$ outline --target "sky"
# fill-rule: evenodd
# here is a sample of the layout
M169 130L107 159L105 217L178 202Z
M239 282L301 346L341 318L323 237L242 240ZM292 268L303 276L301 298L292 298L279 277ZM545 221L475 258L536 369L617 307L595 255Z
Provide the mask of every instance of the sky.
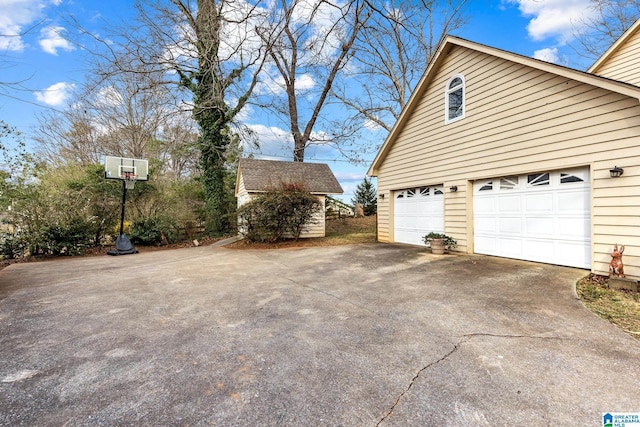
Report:
M70 15L85 28L100 36L106 25L119 23L133 15L133 0L0 0L0 83L20 82L21 89L0 89L0 119L22 132L28 143L29 135L37 124L37 116L50 109L64 109L74 88L81 84L87 72L86 57L84 52L64 37L75 31L69 20ZM511 52L585 70L589 64L577 56L571 46L576 23L588 17L590 0L471 0L467 6L468 23L453 35ZM305 161L328 163L345 191L341 198L349 203L357 185L363 181L374 154L362 164L354 165L332 153L313 149L306 152ZM265 142L256 157L284 159L283 142L289 139L288 131L263 115L252 115L251 110L243 116L244 122L257 132L260 140ZM383 135L370 143L382 145Z

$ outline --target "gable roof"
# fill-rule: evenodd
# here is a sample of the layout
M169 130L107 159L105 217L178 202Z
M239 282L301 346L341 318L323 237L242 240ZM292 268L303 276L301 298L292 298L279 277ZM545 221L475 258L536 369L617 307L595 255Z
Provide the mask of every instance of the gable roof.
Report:
M249 192L264 192L279 188L282 183L294 183L303 185L310 192L316 194L342 194L343 190L328 165L324 164L300 162L289 162L243 158L239 160L238 176L242 178L245 189ZM236 193L237 195L240 179L238 179L236 185Z
M600 67L606 63L636 32L640 29L640 19L638 19L601 55L587 71L589 73L597 73Z
M559 65L535 59L452 36L446 36L439 45L424 74L417 85L395 124L378 152L367 173L370 176L377 176L378 168L414 110L419 103L422 95L429 86L436 72L445 60L448 54L454 47L459 46L519 64L534 68L544 72L560 76L634 98L640 102L640 87L631 84L609 79Z

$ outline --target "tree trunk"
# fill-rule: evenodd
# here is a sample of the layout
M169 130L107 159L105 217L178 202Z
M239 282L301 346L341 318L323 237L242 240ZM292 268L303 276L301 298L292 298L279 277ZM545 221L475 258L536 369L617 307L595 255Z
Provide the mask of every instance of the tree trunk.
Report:
M304 157L306 145L306 139L299 133L294 133L294 143L293 158L294 162L304 162Z

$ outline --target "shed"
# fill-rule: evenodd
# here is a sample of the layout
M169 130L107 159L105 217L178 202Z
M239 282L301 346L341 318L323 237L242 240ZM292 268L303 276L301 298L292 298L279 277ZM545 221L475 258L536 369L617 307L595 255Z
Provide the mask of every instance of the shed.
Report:
M301 234L301 238L320 237L325 237L325 197L330 194L342 194L343 190L339 183L327 164L265 160L242 158L239 162L235 193L239 207L248 202L254 195L282 188L282 184L295 184L300 185L319 199L323 209L307 228Z
M629 277L640 279L640 88L640 25L637 21L587 72L552 64L451 36L442 41L401 115L379 151L367 174L378 177L378 233L379 241L423 245L422 237L430 231L443 232L458 240L458 251L578 267L606 275L614 244L625 244L625 271ZM624 170L622 176L615 177L611 170L617 168Z

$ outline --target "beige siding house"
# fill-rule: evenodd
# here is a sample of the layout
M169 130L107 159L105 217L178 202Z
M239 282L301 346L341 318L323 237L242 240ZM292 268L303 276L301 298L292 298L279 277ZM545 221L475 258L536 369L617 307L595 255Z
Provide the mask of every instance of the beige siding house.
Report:
M636 85L640 85L640 74L638 71L638 64L640 64L640 20L638 20L587 70L587 72L612 79L622 81Z
M343 190L328 165L323 164L250 159L242 158L239 162L235 192L238 208L252 199L255 195L274 190L280 189L283 184L296 184L302 186L317 197L323 208L301 234L300 238L325 237L325 196L331 194L342 194Z
M640 278L640 89L640 46L637 22L591 72L583 72L521 56L454 37L448 37L443 41L408 103L370 168L369 175L378 177L378 228L380 241L422 245L421 237L431 231L444 232L458 240L458 251L476 253L586 268L600 274L607 274L613 244L626 245L623 259L628 277ZM613 179L611 169L623 168L623 175ZM616 81L611 73L614 68L620 70Z

